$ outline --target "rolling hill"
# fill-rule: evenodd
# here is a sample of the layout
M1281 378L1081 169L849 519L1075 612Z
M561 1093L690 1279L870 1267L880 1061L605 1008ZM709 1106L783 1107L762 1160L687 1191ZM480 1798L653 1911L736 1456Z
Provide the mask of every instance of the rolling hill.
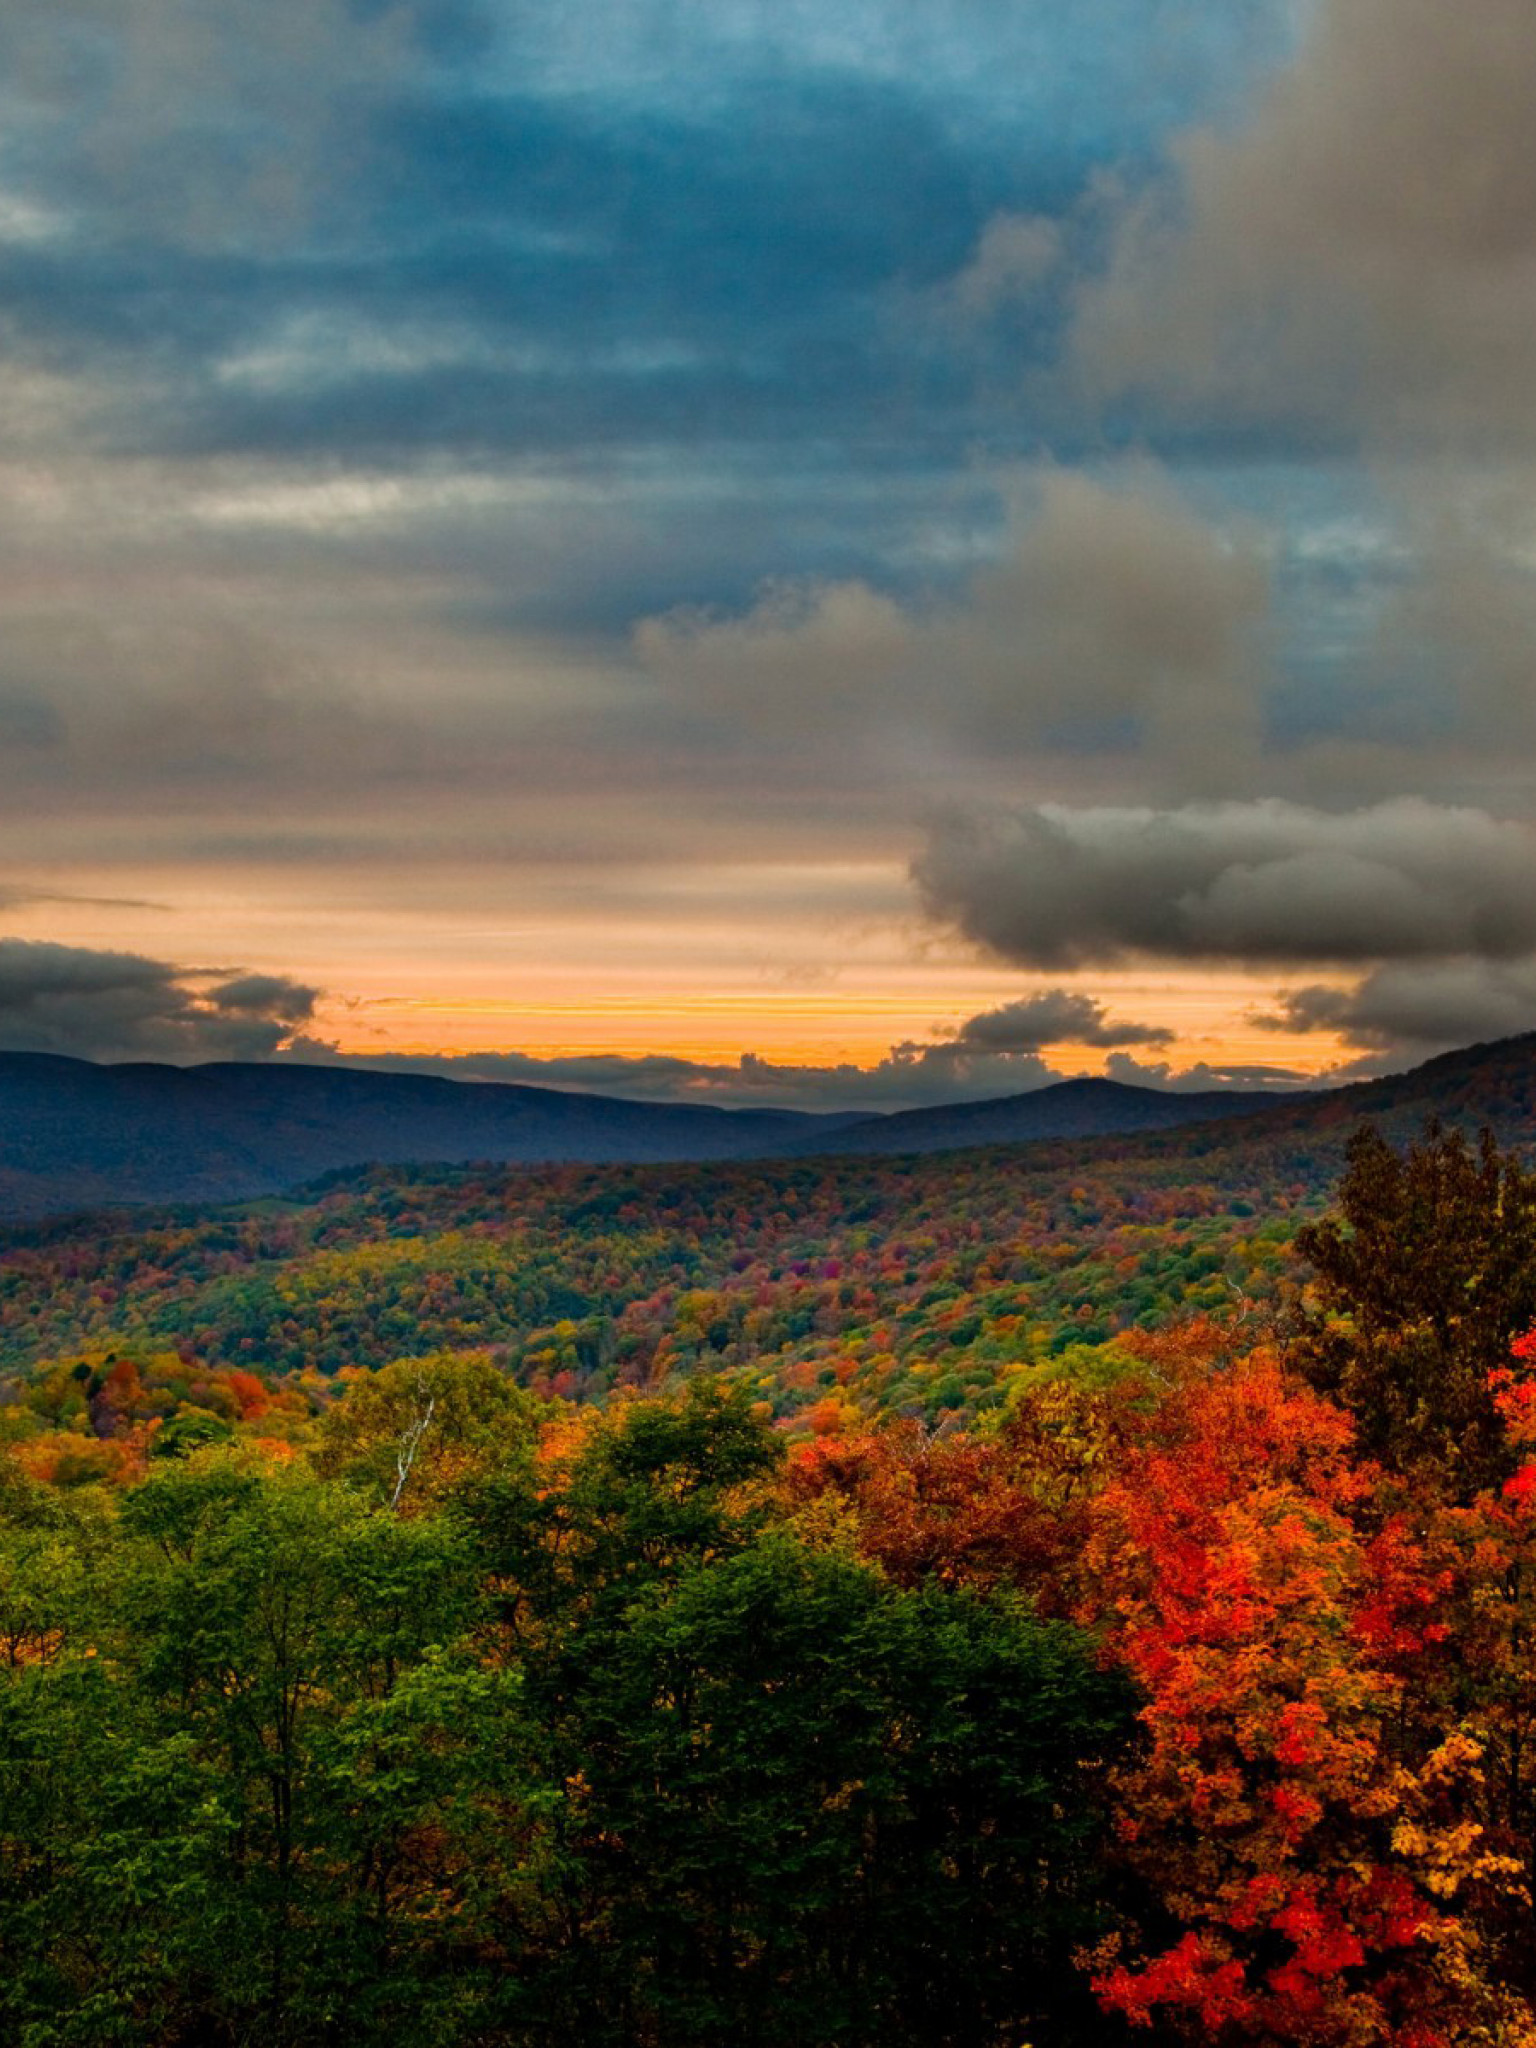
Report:
M1281 1311L1301 1276L1290 1246L1297 1226L1329 1202L1351 1133L1366 1116L1401 1143L1435 1116L1469 1131L1488 1124L1506 1146L1536 1153L1536 1036L1444 1056L1408 1074L1213 1122L1111 1137L1064 1137L946 1152L563 1166L393 1164L346 1170L290 1198L209 1209L15 1224L0 1232L0 1377L53 1371L66 1404L82 1358L155 1355L192 1384L203 1369L250 1368L318 1389L339 1371L439 1349L483 1348L533 1388L594 1400L617 1388L656 1388L705 1370L737 1377L780 1419L812 1418L829 1404L868 1418L892 1412L938 1421L996 1405L1024 1378L1197 1310L1266 1318Z
M777 1111L732 1112L704 1106L649 1104L507 1084L478 1084L316 1065L219 1063L187 1068L150 1064L101 1065L49 1055L2 1053L0 1057L0 1216L17 1217L150 1203L226 1201L281 1191L345 1167L368 1163L713 1160L770 1148L791 1129L798 1134L821 1120Z
M895 1158L1001 1145L1025 1148L1042 1162L1063 1144L1072 1159L1104 1157L1103 1147L1134 1146L1124 1159L1207 1158L1237 1148L1298 1148L1333 1160L1354 1121L1370 1116L1401 1137L1435 1114L1472 1128L1486 1122L1508 1143L1536 1141L1536 1034L1442 1056L1406 1074L1310 1094L1170 1093L1084 1078L1005 1098L874 1116L655 1104L507 1084L473 1083L328 1066L223 1063L185 1069L145 1064L106 1066L46 1055L0 1053L0 1220L18 1221L104 1208L236 1201L295 1190L326 1175L369 1166L654 1165L804 1158Z
M997 1141L1123 1132L1266 1108L1274 1097L1173 1095L1098 1081L1072 1081L1016 1098L878 1117L656 1104L520 1085L464 1082L327 1065L220 1063L187 1068L148 1064L101 1065L49 1055L0 1052L0 1218L20 1219L87 1209L173 1202L221 1202L290 1190L331 1172L367 1164L698 1162L834 1150L895 1153Z
M1268 1091L1209 1091L1182 1093L1131 1086L1096 1077L1078 1077L1029 1093L972 1102L922 1108L861 1119L836 1130L820 1130L781 1138L775 1149L783 1153L830 1156L915 1154L1002 1143L1025 1143L1045 1139L1127 1135L1268 1112L1282 1100L1292 1103L1317 1099L1313 1094L1279 1097Z

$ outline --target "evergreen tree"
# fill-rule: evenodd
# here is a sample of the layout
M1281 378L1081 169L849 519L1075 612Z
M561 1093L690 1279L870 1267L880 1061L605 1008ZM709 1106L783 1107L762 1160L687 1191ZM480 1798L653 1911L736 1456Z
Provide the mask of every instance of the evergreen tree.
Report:
M1308 1319L1296 1348L1297 1362L1312 1384L1342 1402L1355 1415L1361 1447L1399 1473L1431 1467L1449 1494L1465 1501L1510 1470L1508 1450L1490 1390L1490 1375L1505 1363L1512 1339L1536 1321L1536 1178L1500 1151L1486 1130L1474 1149L1459 1132L1434 1125L1400 1157L1373 1126L1362 1126L1350 1142L1336 1213L1298 1232L1297 1249L1312 1265L1319 1313Z

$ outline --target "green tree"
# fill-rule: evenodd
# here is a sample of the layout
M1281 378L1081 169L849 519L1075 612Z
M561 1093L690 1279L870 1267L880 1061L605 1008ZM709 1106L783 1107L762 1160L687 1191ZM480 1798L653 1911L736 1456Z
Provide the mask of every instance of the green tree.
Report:
M1434 1125L1401 1156L1368 1124L1351 1138L1336 1213L1298 1232L1297 1249L1312 1265L1320 1314L1309 1319L1296 1348L1297 1361L1312 1384L1343 1402L1355 1415L1362 1447L1398 1472L1430 1468L1450 1495L1465 1501L1509 1471L1506 1442L1489 1389L1489 1375L1505 1363L1512 1338L1536 1320L1536 1178L1500 1152L1488 1131L1474 1150L1460 1132Z
M47 1652L0 1676L0 1833L5 1869L0 2034L28 2045L260 2041L284 2048L345 2041L445 2048L463 2038L464 2000L486 1968L475 1905L489 1809L506 1857L516 1862L522 1810L516 1679L468 1654L477 1590L461 1542L440 1518L399 1519L300 1469L270 1471L216 1451L166 1463L124 1499L108 1566L76 1582L75 1608Z
M508 1378L484 1352L438 1352L426 1356L398 1359L374 1372L356 1374L324 1418L316 1463L322 1474L344 1477L393 1509L435 1500L473 1475L527 1466L542 1405Z
M542 1852L547 1884L514 1943L528 1959L511 2005L539 2013L542 2039L566 2048L710 2048L732 2038L756 2048L997 2048L1020 2037L1087 2043L1098 2024L1073 1982L1070 1952L1100 1926L1098 1771L1130 1724L1130 1702L1077 1630L1009 1602L893 1585L876 1566L797 1539L761 1481L776 1470L779 1447L739 1396L701 1383L676 1403L638 1402L599 1422L573 1456L563 1485L533 1499L504 1484L478 1490L464 1504L494 1580L510 1590L502 1613L523 1667L541 1781L556 1789Z

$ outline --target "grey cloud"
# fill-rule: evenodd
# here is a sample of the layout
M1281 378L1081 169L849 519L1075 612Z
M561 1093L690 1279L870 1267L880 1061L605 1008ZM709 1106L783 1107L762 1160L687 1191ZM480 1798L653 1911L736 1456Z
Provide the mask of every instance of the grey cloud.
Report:
M1313 983L1286 992L1276 1013L1256 1020L1276 1029L1301 1035L1324 1031L1338 1033L1349 1043L1373 1054L1420 1058L1432 1052L1536 1031L1536 959L1511 961L1461 960L1389 965L1376 970L1352 988Z
M58 746L64 737L63 723L55 706L39 693L26 690L0 689L0 743L7 748L30 752L45 752Z
M1216 1090L1258 1090L1289 1091L1316 1085L1317 1076L1294 1069L1267 1064L1213 1064L1201 1061L1184 1070L1174 1070L1168 1062L1143 1063L1130 1054L1116 1052L1106 1062L1106 1077L1124 1084L1159 1089L1177 1093L1199 1093Z
M982 318L1008 299L1038 288L1063 258L1063 240L1060 222L1038 215L1003 213L994 215L986 224L971 258L948 287L948 295L959 312L971 319Z
M1304 1036L1315 1031L1340 1029L1347 1021L1354 998L1354 991L1326 984L1311 984L1282 993L1277 1011L1255 1013L1253 1021L1261 1027Z
M1443 426L1536 428L1530 335L1536 314L1536 155L1529 142L1536 97L1536 12L1523 0L1322 0L1309 12L1294 61L1275 78L1241 127L1186 133L1176 148L1172 190L1143 197L1126 211L1108 272L1083 295L1077 338L1078 362L1110 385L1150 385L1207 405L1216 392L1251 411L1353 417L1419 434Z
M537 580L539 555L563 540L563 577L622 559L622 534L569 526L568 479L440 479L437 491L355 475L310 480L245 465L207 465L181 481L161 467L132 468L115 496L109 479L71 464L45 478L21 479L0 460L0 547L18 568L0 599L0 802L13 820L46 812L51 825L99 845L109 817L149 806L146 832L162 836L166 818L198 815L209 857L265 857L264 837L319 858L368 837L375 855L405 835L464 822L467 792L478 793L485 815L480 844L498 853L497 835L528 838L528 800L560 787L585 797L605 784L636 805L664 790L669 815L650 829L699 839L709 794L736 780L756 810L805 815L805 777L779 775L676 702L659 700L612 639L468 617L475 593L509 585L508 557ZM401 516L312 531L210 528L194 516L197 503L292 513L401 500ZM647 526L677 538L678 521L662 488L642 492ZM563 838L596 844L603 820L563 812ZM846 763L827 760L824 770L848 813ZM863 522L863 499L856 493L835 516ZM530 545L546 503L550 529ZM27 744L3 745L10 725ZM964 495L968 517L982 493Z
M1417 573L1400 584L1378 623L1374 656L1376 671L1388 688L1432 677L1444 720L1463 740L1506 769L1512 749L1527 754L1536 738L1536 575L1533 571L1531 502L1533 479L1529 464L1511 464L1495 477L1431 476L1419 465L1402 476L1400 493L1417 554Z
M206 999L213 1009L228 1015L282 1022L291 1029L311 1019L320 991L288 977L268 974L247 974L216 984L207 990Z
M1031 1051L1066 1043L1098 1047L1165 1044L1173 1038L1172 1032L1163 1028L1108 1019L1100 1002L1081 992L1052 989L972 1017L959 1027L954 1040L957 1048L1009 1052Z
M318 991L277 975L215 978L212 988L200 985L208 978L143 955L5 938L0 940L0 1048L105 1060L162 1060L174 1062L268 1058L312 1015Z
M1407 798L1336 815L1277 800L1192 806L1173 811L1040 807L938 827L913 870L931 911L1005 958L1036 968L1106 963L1141 954L1192 960L1296 961L1422 959L1465 952L1510 959L1536 948L1536 833L1524 825Z
M1004 557L974 574L960 597L905 605L861 582L776 587L744 618L681 613L641 622L636 651L653 676L673 696L780 734L858 734L875 749L902 734L975 753L1057 746L1102 748L1144 745L1198 787L1231 774L1255 750L1269 571L1256 547L1210 529L1155 475L1142 471L1116 485L1052 470L1039 479L1037 511L1020 522Z
M0 608L6 629L0 679L47 709L34 746L0 748L0 782L14 811L41 807L56 815L62 798L83 812L93 812L102 798L171 790L180 798L247 784L298 792L319 782L349 785L443 772L447 748L426 718L364 697L305 636L215 590L174 592L175 573L167 569L163 587L136 593L113 608L86 601L49 610L27 602ZM358 662L357 650L341 650L337 664Z
M222 10L195 0L11 0L0 20L0 72L19 125L67 123L72 147L72 195L94 210L121 215L196 248L222 247L292 229L309 211L327 179L338 183L354 173L367 141L366 111L388 90L411 79L433 10L421 0L394 0L361 8L347 0L264 0L260 7Z
M170 907L165 903L143 898L102 896L0 883L0 909L45 904L81 905L99 909L165 912Z

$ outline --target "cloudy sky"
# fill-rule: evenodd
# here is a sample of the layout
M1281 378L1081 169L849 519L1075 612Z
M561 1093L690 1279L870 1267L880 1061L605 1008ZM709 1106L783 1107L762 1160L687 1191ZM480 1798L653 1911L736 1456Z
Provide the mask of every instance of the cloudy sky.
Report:
M1536 1026L1536 17L1528 0L524 0L8 0L0 38L0 1044L124 1059L351 1055L650 1094L883 1106L1002 1091L1085 1070L1186 1086L1401 1066L1447 1046Z

